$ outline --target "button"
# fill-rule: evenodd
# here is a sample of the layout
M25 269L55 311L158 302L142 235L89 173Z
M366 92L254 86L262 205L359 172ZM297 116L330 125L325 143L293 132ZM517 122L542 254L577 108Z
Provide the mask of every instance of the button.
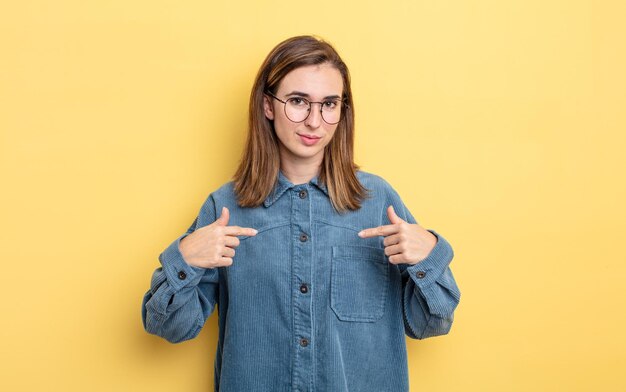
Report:
M425 277L426 276L426 272L422 271L418 271L416 274L417 278L421 279Z
M301 190L298 195L301 199L305 199L307 196L307 191L305 190Z
M309 343L308 339L302 338L299 342L302 347L307 347Z
M301 242L306 242L308 240L308 236L305 234L301 234L299 238Z
M308 293L308 286L306 284L302 284L300 287L300 292L304 294Z
M185 272L184 271L180 271L178 274L178 278L181 280L185 280L187 276Z

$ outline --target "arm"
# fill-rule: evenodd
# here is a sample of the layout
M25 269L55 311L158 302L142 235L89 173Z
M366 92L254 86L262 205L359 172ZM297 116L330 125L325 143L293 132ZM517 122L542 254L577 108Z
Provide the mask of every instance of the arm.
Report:
M427 230L418 225L395 191L389 187L389 193L386 203L388 220L390 224L364 230L358 234L363 238L379 236L384 236L383 244L390 263L398 265L402 279L402 305L405 329L408 336L419 339L446 334L450 330L453 319L453 313L460 300L460 293L449 266L453 256L452 248L446 240L434 231Z
M454 312L460 300L460 292L449 267L454 255L452 247L442 236L432 230L428 230L436 239L435 245L425 257L420 257L421 260L416 263L398 265L402 271L403 307L405 330L408 336L415 339L424 339L429 337L447 334L453 322ZM415 219L394 190L389 193L389 203L396 208L402 218L410 225L418 225ZM425 233L424 229L418 226L421 231Z
M161 265L153 274L150 288L144 296L142 306L142 316L144 327L147 332L160 336L173 343L191 339L198 335L206 320L213 310L217 301L218 291L218 268L202 268L189 265L182 256L179 246L181 240L201 227L215 221L215 208L213 198L209 197L196 219L186 232L169 246L159 257Z

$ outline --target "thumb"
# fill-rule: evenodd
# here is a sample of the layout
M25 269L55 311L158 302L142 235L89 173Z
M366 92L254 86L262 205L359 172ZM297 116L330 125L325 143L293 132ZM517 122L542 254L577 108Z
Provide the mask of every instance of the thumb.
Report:
M229 210L225 207L223 207L221 213L220 217L215 221L218 225L222 226L226 226L228 225L229 217Z
M402 219L396 214L394 209L392 205L390 205L387 210L387 213L389 220L392 224L396 224L404 222L404 220Z

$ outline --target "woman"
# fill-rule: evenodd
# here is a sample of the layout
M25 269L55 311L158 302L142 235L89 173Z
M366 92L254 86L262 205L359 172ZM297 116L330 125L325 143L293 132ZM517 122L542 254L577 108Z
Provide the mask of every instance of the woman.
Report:
M448 265L454 253L443 237L418 225L394 190L381 178L358 170L353 161L354 113L348 69L335 50L327 43L308 35L282 41L267 57L258 74L252 90L249 111L249 131L245 151L233 180L209 195L192 226L160 255L161 268L156 270L142 304L145 329L174 343L196 337L217 303L219 316L219 340L215 363L215 391L408 391L407 359L404 335L420 339L448 333L460 294Z

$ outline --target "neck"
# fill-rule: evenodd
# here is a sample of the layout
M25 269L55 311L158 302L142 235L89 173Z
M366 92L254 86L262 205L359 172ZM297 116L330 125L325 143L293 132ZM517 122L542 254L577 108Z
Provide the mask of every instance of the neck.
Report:
M313 178L319 174L323 157L323 153L318 157L312 157L312 159L294 159L294 157L286 157L285 154L281 154L281 159L280 168L283 174L289 181L295 185L307 183Z

